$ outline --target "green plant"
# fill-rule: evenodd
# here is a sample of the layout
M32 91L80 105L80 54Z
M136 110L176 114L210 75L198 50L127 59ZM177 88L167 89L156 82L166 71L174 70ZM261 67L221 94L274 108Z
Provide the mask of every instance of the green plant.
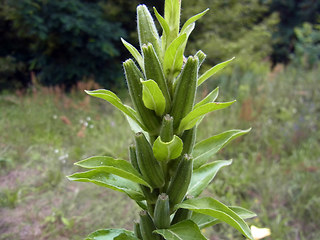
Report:
M163 30L163 34L160 38L152 17L145 5L137 6L138 32L140 46L142 54L128 42L122 40L125 46L133 56L139 66L139 68L131 58L123 63L126 79L134 109L124 104L112 91L104 90L86 91L89 95L106 100L123 112L135 134L135 144L129 147L130 163L126 160L105 156L94 156L76 163L79 166L90 170L73 174L67 177L73 181L89 182L125 193L141 207L140 221L134 225L134 232L121 229L111 229L99 230L89 235L87 239L141 239L145 240L158 239L206 239L202 234L200 229L223 222L227 223L236 229L247 238L253 239L249 228L243 219L254 217L254 213L240 207L227 206L215 199L209 197L198 198L220 169L231 164L233 160L224 160L208 162L210 158L233 139L245 134L251 130L230 130L196 143L196 137L197 127L207 113L228 107L235 102L216 102L218 95L218 88L209 93L204 99L195 104L195 98L198 87L216 72L228 65L230 61L224 62L213 67L202 75L198 76L199 69L206 56L201 50L194 55L184 59L184 52L188 38L195 26L195 22L205 14L207 10L190 18L180 29L180 15L181 1L175 0L166 0L164 19L154 7L155 14Z

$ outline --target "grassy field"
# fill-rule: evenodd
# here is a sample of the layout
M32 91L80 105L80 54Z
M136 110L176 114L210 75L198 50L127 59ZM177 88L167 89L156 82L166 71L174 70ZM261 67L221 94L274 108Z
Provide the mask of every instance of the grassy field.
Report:
M138 209L125 195L90 184L70 182L64 177L78 170L72 163L93 155L108 155L127 159L127 146L134 141L123 115L112 109L109 104L85 95L82 90L91 87L83 85L67 96L59 89L36 88L27 93L4 94L0 96L0 240L63 239L81 239L96 228L122 227L132 229L132 222L137 216ZM320 146L320 90L319 83L320 69L304 71L292 68L262 77L253 82L239 80L236 86L226 83L219 100L231 100L236 96L239 101L230 108L208 115L202 123L197 138L199 140L232 128L246 129L252 127L251 133L234 142L217 154L215 159L234 159L233 164L220 172L204 194L212 196L227 204L243 206L256 212L258 217L249 221L250 225L271 228L272 234L268 239L279 240L313 240L320 239ZM205 234L213 240L242 239L240 235L229 226L222 224L205 230ZM211 80L198 95L200 99L217 81Z

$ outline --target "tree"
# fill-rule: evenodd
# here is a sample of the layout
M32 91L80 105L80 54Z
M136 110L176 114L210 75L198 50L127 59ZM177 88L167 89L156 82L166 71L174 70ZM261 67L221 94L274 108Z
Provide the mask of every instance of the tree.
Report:
M271 43L272 29L277 22L277 16L268 14L269 9L267 4L263 4L258 0L244 0L246 1L234 0L219 1L209 0L191 0L184 6L183 15L191 15L204 10L208 6L213 13L210 16L210 18L204 18L199 22L198 29L191 37L194 42L191 47L192 51L196 49L202 48L205 53L215 57L208 59L211 64L216 64L236 56L235 63L241 71L255 71L259 72L263 69L268 69L268 64L261 64L261 61L268 57L272 52Z
M277 30L273 34L273 49L272 60L274 63L281 62L287 63L290 59L290 53L294 52L294 47L296 39L296 35L294 29L299 26L303 24L304 22L308 22L313 24L317 23L317 18L319 17L320 9L320 2L316 0L302 0L298 1L294 0L289 0L285 1L281 0L272 0L272 3L270 7L270 11L274 12L274 11L278 12L280 17L280 21L277 26Z
M12 2L7 2L8 6L11 10L7 18L20 41L24 42L24 48L27 49L23 57L19 56L21 49L17 49L12 45L13 51L7 53L17 59L21 59L26 62L29 69L36 72L41 82L46 85L64 84L68 88L78 81L84 78L89 78L93 77L97 82L104 86L112 87L120 77L122 77L121 69L115 64L115 60L119 53L116 49L114 42L119 40L120 36L124 36L125 33L118 23L111 22L106 19L103 10L98 1L73 0L67 1L27 0L19 0Z

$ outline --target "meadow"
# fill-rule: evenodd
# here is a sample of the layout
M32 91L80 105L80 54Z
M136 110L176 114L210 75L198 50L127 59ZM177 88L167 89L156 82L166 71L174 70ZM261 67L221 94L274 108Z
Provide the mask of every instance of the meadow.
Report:
M46 88L37 86L25 92L3 93L0 98L0 240L58 239L65 240L81 239L92 231L99 228L120 227L132 229L138 209L125 195L93 185L68 181L65 176L79 170L72 163L93 155L106 155L127 159L128 145L133 142L133 138L128 138L130 129L124 117L108 103L87 96L83 90L97 87L91 82L78 84L68 95L60 88ZM232 107L208 115L201 124L197 139L200 140L230 129L245 129L252 127L251 133L235 141L216 155L216 159L233 159L233 164L220 171L205 194L216 198L229 205L239 205L256 212L258 217L248 221L250 225L271 228L272 235L266 239L279 240L305 240L320 239L320 147L320 90L319 85L320 67L307 71L292 67L280 67L265 76L219 77L211 80L198 94L199 98L204 96L217 85L221 86L220 100L239 100ZM222 224L206 230L205 234L213 240L243 239L237 232L228 226ZM128 102L126 90L119 93L124 101Z

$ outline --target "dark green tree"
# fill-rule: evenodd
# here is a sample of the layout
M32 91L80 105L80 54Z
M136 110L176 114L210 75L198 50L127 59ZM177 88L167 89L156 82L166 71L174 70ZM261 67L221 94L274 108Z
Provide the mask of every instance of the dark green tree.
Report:
M290 59L290 53L294 52L294 47L296 39L296 35L294 29L299 26L303 24L304 22L308 22L313 24L317 23L317 19L320 15L320 1L316 0L298 0L300 1L292 0L272 0L272 3L270 7L270 11L279 13L280 19L277 29L273 34L273 50L272 59L274 63L281 62L287 63Z
M1 52L3 58L5 54L12 55L14 59L20 59L26 63L29 70L36 72L41 82L46 85L64 84L68 88L78 81L87 78L93 78L102 85L112 87L122 76L121 70L116 62L119 55L115 42L119 41L120 36L124 36L124 32L119 23L113 23L107 20L106 15L98 1L73 0L65 1L29 0L18 0L13 2L9 1L5 2L10 10L6 18L7 25L13 30L20 43L23 42L26 51L22 51L14 45L10 44L11 50L6 52Z

